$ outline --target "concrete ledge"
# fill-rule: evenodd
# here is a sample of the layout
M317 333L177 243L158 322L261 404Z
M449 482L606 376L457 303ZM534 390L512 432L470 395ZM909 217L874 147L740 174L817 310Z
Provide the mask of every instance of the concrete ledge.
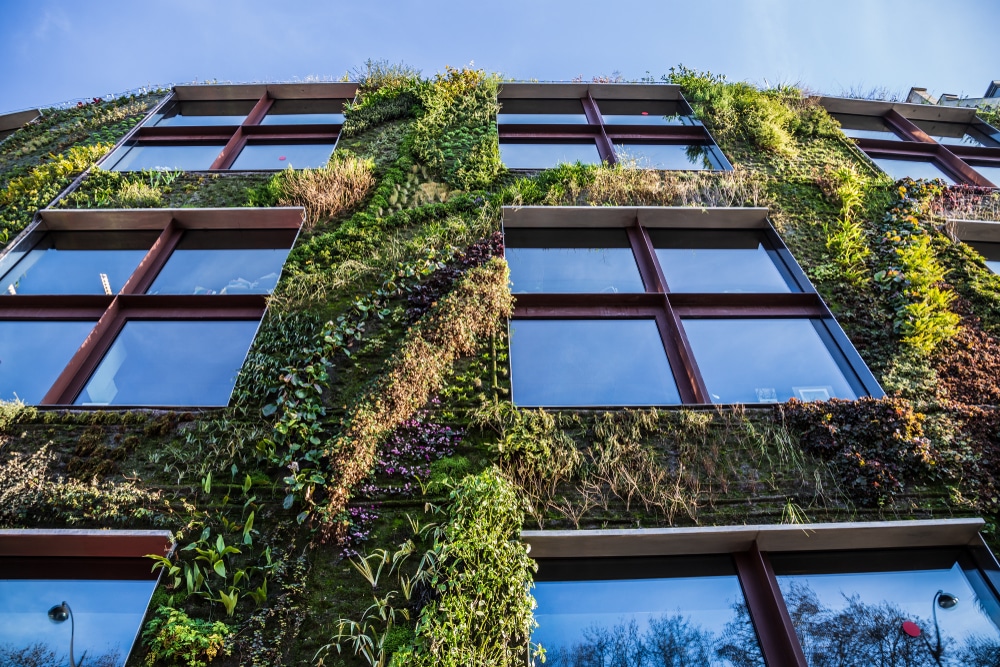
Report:
M553 558L713 554L747 551L756 541L761 551L775 552L980 545L979 530L986 524L981 518L963 519L744 526L725 527L598 530L523 531L520 538L530 546L532 558Z

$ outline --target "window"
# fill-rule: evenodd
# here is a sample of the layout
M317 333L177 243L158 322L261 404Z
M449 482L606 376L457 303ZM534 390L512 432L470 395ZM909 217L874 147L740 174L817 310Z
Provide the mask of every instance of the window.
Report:
M935 106L822 97L818 100L840 123L845 134L853 139L875 164L892 178L941 179L950 185L958 183L1000 188L1000 132L978 119L973 108Z
M266 307L266 297L275 287L302 220L303 209L167 210L46 210L41 215L41 223L0 259L0 398L44 405L123 406L225 406Z
M510 169L539 169L550 168L562 163L611 164L624 161L642 168L665 170L721 170L732 168L703 126L691 116L691 111L676 86L617 84L505 84L499 95L501 109L497 119L500 138L501 160Z
M176 86L171 97L158 107L141 126L128 135L118 148L100 163L102 167L117 171L156 169L197 171L240 170L279 170L287 168L313 168L327 165L344 119L344 108L356 95L357 84L331 83L327 84L284 84L217 86Z
M170 531L38 530L0 530L0 569L4 573L0 581L0 665L70 664L70 650L77 664L123 667L139 632L159 576L152 572L147 554L167 554L172 547Z
M511 379L514 403L527 407L597 407L727 403L776 403L794 398L805 401L883 395L880 388L767 221L764 209L715 210L706 215L694 208L524 207L504 211L505 251L516 301L510 328Z
M995 273L1000 274L1000 225L994 222L987 222L967 220L955 220L948 223L954 238L959 239L969 245L981 254L985 261L987 268Z
M538 627L531 639L545 647L549 663L559 667L587 664L582 658L603 656L593 664L685 664L731 667L746 665L861 665L879 667L898 665L995 665L1000 646L1000 604L997 594L1000 570L978 532L985 524L979 519L917 521L628 530L522 531L539 566L534 589Z
M28 123L40 117L40 111L37 109L28 110L0 115L0 142Z

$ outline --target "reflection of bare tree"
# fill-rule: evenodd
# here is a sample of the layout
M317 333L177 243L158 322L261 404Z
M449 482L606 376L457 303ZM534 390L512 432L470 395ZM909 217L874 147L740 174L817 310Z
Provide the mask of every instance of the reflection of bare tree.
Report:
M846 606L840 609L825 608L813 589L796 581L785 593L786 604L810 667L935 667L939 664L951 667L1000 667L1000 640L971 635L962 646L942 628L942 655L939 663L920 639L908 636L901 628L904 621L913 621L925 632L931 631L932 623L928 619L910 616L891 603L865 604L856 596L845 596ZM546 647L549 667L766 667L746 605L742 602L732 605L733 617L718 635L699 626L681 613L652 618L644 632L634 618L608 627L595 626L584 630L582 640L571 646Z
M68 656L58 654L46 644L39 642L24 646L16 646L9 644L0 644L0 667L64 667L69 663ZM88 653L86 660L85 667L118 667L123 663L123 658L118 650L113 650L107 653L93 657Z

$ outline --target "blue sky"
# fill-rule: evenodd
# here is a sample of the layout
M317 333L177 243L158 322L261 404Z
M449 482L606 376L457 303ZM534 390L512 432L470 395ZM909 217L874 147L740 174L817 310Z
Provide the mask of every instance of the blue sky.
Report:
M991 79L1000 78L1000 51L996 40L1000 3L991 0L873 0L697 0L592 2L559 0L507 0L502 3L447 0L278 1L272 0L0 0L0 51L3 61L0 112L119 92L144 85L205 81L267 81L340 77L369 58L403 61L428 73L469 63L519 79L561 80L620 72L627 78L662 74L675 64L726 74L730 79L801 84L816 92L839 93L845 88L878 86L906 93L911 85L927 87L931 92L981 96Z

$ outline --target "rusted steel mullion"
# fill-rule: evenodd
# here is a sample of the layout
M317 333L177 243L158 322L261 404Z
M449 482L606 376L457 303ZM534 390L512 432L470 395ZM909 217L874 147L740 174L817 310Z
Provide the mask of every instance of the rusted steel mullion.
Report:
M265 92L244 120L241 125L245 127L248 126L258 126L269 111L274 101L268 92Z
M656 308L660 307L660 301L655 293L638 292L634 293L570 293L562 294L540 293L524 293L516 294L516 300L515 309L528 308L563 307L577 308L582 310L612 307L621 307Z
M238 126L235 124L231 126L194 127L185 126L141 127L135 136L136 140L142 143L178 143L185 142L226 141L230 139L233 133Z
M647 319L660 313L662 309L650 306L617 306L613 305L601 306L587 306L583 307L571 305L532 306L516 305L512 319L597 319L606 318L629 319Z
M665 126L661 128L642 126L629 127L625 126L613 126L607 134L612 140L626 140L655 141L664 143L683 144L714 145L710 137L703 127L697 126Z
M103 295L90 294L86 295L30 295L4 296L0 297L0 320L6 321L17 320L82 320L97 319L105 312L114 297Z
M599 128L600 131L597 137L597 144L602 160L612 165L617 162L613 145L604 128L603 119L598 106L588 90L587 96L581 99L585 113L590 124Z
M815 305L806 305L764 306L748 304L720 305L678 305L674 304L673 309L681 318L710 318L747 319L754 318L758 319L805 318L827 318L826 310Z
M982 186L989 187L993 185L990 181L977 172L973 168L952 152L948 147L943 144L937 144L937 157L939 162L943 163L945 170L951 172L953 176L959 176L957 180L966 182L978 186Z
M894 130L904 136L906 140L917 142L936 144L934 140L916 125L893 109L889 111L883 116L883 120Z
M127 281L121 290L122 294L142 294L147 291L179 242L184 230L172 218L168 224Z
M125 321L117 295L98 321L95 327L83 342L52 386L40 402L41 405L68 405L73 403L123 327Z
M635 223L626 229L629 240L639 271L647 292L662 293L667 292L667 283L657 262L651 240L646 232L639 224L637 217Z
M738 574L766 664L773 667L807 667L807 663L790 618L772 569L755 542L752 548L745 552L733 554Z
M662 342L682 403L687 404L701 404L710 403L708 392L693 356L690 350L690 346L677 315L670 307L666 295L660 295L663 305L662 309L655 315Z

